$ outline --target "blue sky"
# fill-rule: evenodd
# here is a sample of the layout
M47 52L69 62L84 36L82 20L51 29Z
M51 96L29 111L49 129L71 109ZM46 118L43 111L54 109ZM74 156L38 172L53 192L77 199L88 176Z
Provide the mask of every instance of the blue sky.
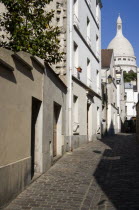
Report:
M102 0L103 7L102 10L102 49L106 49L109 43L114 37L116 33L116 22L119 12L123 22L123 33L125 37L129 40L133 47L135 52L135 56L137 57L137 63L139 67L139 0Z

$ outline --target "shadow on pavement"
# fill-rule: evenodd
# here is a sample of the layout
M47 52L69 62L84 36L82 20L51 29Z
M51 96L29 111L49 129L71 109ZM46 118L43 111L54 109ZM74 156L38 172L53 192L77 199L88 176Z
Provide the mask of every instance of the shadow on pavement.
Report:
M105 144L110 147L110 149L106 149L98 166L94 174L94 176L97 182L103 191L104 193L116 209L122 209L129 210L139 209L139 154L138 156L139 151L139 147L135 139L135 135L129 134L119 134L121 135L116 135L113 137L105 138L101 141ZM97 205L101 205L101 203L105 203L107 201L105 200L101 200ZM112 208L107 208L110 209Z

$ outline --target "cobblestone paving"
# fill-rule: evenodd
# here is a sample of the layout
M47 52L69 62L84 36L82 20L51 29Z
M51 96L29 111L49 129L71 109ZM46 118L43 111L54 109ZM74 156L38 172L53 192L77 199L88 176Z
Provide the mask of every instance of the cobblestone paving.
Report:
M133 135L121 134L109 138L105 138L100 141L98 140L83 146L77 149L72 153L68 153L62 158L49 170L32 184L5 208L5 210L15 210L24 209L39 210L88 210L111 210L115 209L126 210L134 210L139 209L139 150Z

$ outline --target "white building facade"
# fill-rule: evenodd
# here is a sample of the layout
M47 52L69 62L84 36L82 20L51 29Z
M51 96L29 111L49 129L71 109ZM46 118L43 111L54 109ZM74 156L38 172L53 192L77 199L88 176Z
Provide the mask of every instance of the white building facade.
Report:
M115 69L114 64L115 66L113 50L110 50L104 49L101 51L102 55L102 67L101 71L102 85L102 124L103 131L102 129L103 135L107 134L112 135L117 133L118 131L118 116L117 97L117 92L116 75Z
M136 85L134 85L131 83L125 83L125 88L127 100L126 101L126 114L127 120L131 120L132 118L136 117L136 105L138 101L138 93L136 87Z
M124 125L126 118L126 104L125 106L126 101L126 97L124 85L124 81L123 72L120 66L116 66L118 67L115 67L116 75L117 91L117 99L118 115L118 132L124 131Z
M71 150L76 147L85 142L91 141L96 138L101 136L101 70L101 9L102 5L101 0L82 0L84 1L76 0L60 0L59 2L53 1L49 7L55 9L55 17L53 23L61 28L60 42L61 46L61 51L65 52L65 57L62 62L58 63L54 66L54 70L65 83L68 88L67 98L66 115L66 135L65 140L67 145L67 149Z
M91 141L101 136L101 74L100 70L101 66L101 51L100 53L101 45L101 8L102 6L101 1L96 0L94 1L87 0L82 1L79 0L67 1L67 50L67 74L66 76L68 89L67 102L67 136L66 140L69 145L71 149L77 146L86 141Z
M123 124L126 119L133 115L134 117L135 113L134 107L135 106L131 106L131 99L132 98L132 105L136 103L136 96L133 96L134 95L136 95L136 93L134 93L133 84L132 87L132 91L130 87L130 92L132 92L132 94L133 97L131 97L130 96L129 92L129 88L125 88L128 86L126 84L124 88L124 81L123 74L124 72L128 73L131 71L137 73L136 56L135 58L134 50L131 44L124 36L122 30L122 21L120 17L120 15L117 20L117 31L116 35L113 40L112 40L108 46L108 49L112 49L114 50L114 54L115 66L117 78L117 101L119 109L119 131ZM136 82L133 83L135 83L134 85L136 86Z

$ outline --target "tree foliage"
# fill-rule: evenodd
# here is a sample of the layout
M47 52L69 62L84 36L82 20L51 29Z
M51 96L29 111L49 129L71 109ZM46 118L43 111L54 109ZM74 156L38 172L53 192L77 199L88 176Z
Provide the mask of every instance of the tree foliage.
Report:
M0 25L4 30L0 38L1 38L0 46L13 50L14 52L23 51L30 53L39 57L43 59L51 64L60 61L63 57L63 53L59 53L60 43L58 37L60 33L59 27L52 26L52 19L54 16L54 10L47 11L48 4L53 0L0 0L0 2L4 4L6 8L6 12L3 13L0 18ZM9 38L5 39L5 36Z
M127 74L127 72L123 72L124 78L124 82L129 82L138 80L137 79L137 73L136 73L131 70L131 72L130 70Z

